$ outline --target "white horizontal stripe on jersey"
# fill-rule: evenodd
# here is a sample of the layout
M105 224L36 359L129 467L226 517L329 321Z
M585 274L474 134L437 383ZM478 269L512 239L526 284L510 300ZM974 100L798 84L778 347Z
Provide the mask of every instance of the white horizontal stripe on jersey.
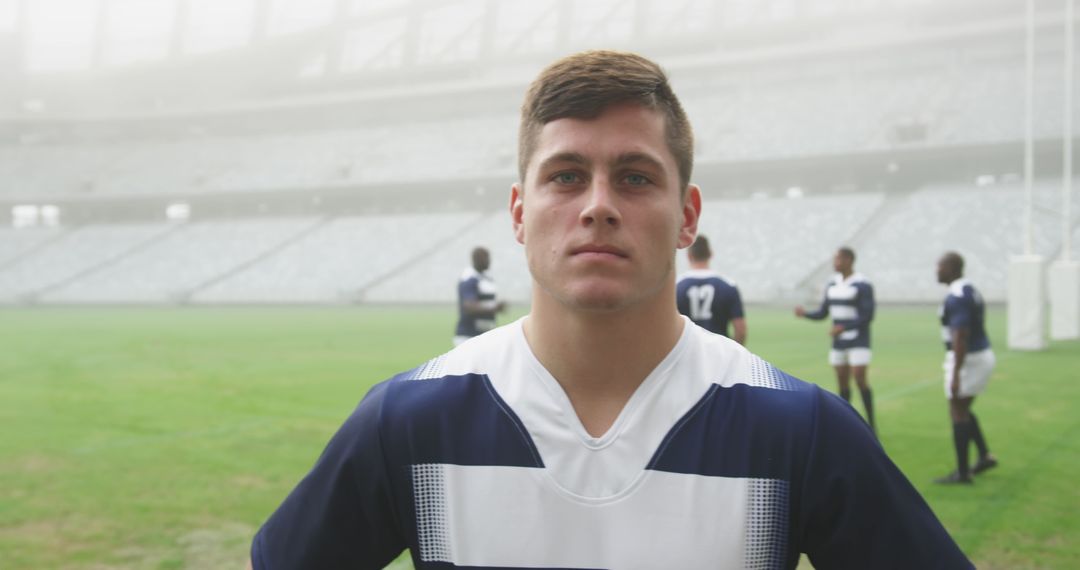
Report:
M770 480L704 476L646 470L637 484L618 496L600 500L572 497L557 489L544 468L433 464L414 467L414 476L420 468L422 475L414 480L418 508L417 519L423 560L450 562L459 566L613 568L746 568L746 545L780 537L752 536L756 529L773 528L786 513L786 483Z
M829 308L830 317L834 320L849 320L857 318L858 315L857 310L854 306L832 304Z
M851 329L840 333L838 336L839 340L848 341L856 339L859 335L859 329Z

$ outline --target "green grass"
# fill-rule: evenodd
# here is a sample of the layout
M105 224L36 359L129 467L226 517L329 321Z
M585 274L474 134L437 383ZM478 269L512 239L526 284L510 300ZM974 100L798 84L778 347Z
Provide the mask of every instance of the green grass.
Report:
M242 568L252 533L312 464L326 442L371 384L448 349L454 315L450 307L417 308L140 309L0 309L0 568L153 569ZM1080 401L1080 342L1060 342L1039 353L1010 352L1004 349L1002 310L990 315L999 364L986 395L975 406L988 439L1002 466L982 476L973 488L937 488L928 481L952 468L949 427L940 379L941 348L938 342L934 308L882 308L874 327L875 351L870 376L879 404L879 427L885 448L923 494L962 547L981 568L1080 568L1080 488L1073 483L1080 468L1080 415L1074 410ZM789 372L832 388L831 370L826 363L826 325L795 320L787 310L750 307L750 348Z

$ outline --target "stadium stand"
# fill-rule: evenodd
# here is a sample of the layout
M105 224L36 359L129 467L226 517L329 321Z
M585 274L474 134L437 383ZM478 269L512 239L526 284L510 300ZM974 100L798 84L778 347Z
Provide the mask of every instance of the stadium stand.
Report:
M491 256L491 273L499 290L499 298L512 302L526 302L530 298L531 282L522 248L514 239L508 214L504 210L486 215L460 234L440 245L438 250L408 265L387 279L372 284L364 291L363 300L373 302L401 303L424 302L455 302L457 298L456 280L468 263L471 250L479 245L487 248Z
M423 257L434 249L440 251L436 258L445 256L443 245L445 241L460 233L477 218L477 213L435 213L352 217L334 219L321 228L282 248L262 261L197 293L194 298L195 302L216 303L255 302L268 303L320 303L357 301L362 290L366 285L413 262L418 257ZM422 284L434 297L442 282L436 280Z
M941 290L934 277L936 260L947 250L959 250L967 261L965 274L980 285L981 292L988 301L1004 301L1008 256L1023 253L1023 218L1025 194L1022 186L1014 184L981 188L957 185L936 185L919 190L899 205L898 210L880 226L861 244L857 244L860 271L873 279L877 297L894 301L928 301L940 296ZM1052 260L1061 246L1060 221L1054 208L1060 197L1060 183L1043 181L1033 186L1035 208L1033 234L1034 252Z
M59 238L66 232L66 228L53 227L16 228L12 227L0 227L0 271L16 263L22 258L33 253L37 249L46 245L51 241Z
M496 172L507 174L513 170L516 121L514 116L488 116L378 127L279 135L194 137L190 140L125 142L90 146L54 144L40 145L12 145L0 154L0 193L49 196L90 195L190 194L330 187L403 181L443 180L457 176Z
M108 266L69 281L42 296L41 301L60 303L153 303L186 301L191 294L287 242L294 236L322 221L316 218L293 218L289 219L239 220L178 224L161 223L139 227L149 235L169 233L158 241ZM73 258L83 250L97 251L109 244L92 236L111 230L111 225L84 229L77 240L68 240L58 251L76 250L67 254ZM0 284L4 283L8 273L0 273Z
M175 229L169 225L157 223L90 226L72 229L40 249L20 258L0 272L0 300L9 302L21 299L36 299L49 292L65 287L72 281L95 272L101 271L144 248Z
M844 243L884 201L881 193L864 193L794 199L753 199L708 201L704 203L699 230L709 237L714 250L713 268L737 284L744 300L752 302L773 300L793 296L803 278L830 256L835 247ZM681 251L677 258L677 269L684 272L689 266Z

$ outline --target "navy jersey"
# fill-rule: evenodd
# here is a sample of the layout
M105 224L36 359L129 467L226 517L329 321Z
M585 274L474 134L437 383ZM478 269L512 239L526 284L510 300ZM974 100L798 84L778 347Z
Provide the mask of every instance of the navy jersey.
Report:
M822 304L816 311L804 313L806 318L817 320L831 317L834 324L843 326L845 330L833 338L833 348L839 350L854 348L870 348L870 323L874 316L875 304L873 289L869 281L860 274L851 274L846 280L839 272L827 283Z
M408 548L415 568L735 568L768 569L795 568L803 551L817 568L971 568L968 562L920 496L886 455L864 422L841 399L779 371L730 340L687 323L675 347L637 389L606 434L594 438L585 431L564 391L530 351L520 320L462 344L449 353L373 387L303 479L256 534L251 551L255 570L381 568Z
M940 317L942 329L942 338L945 344L946 350L952 350L952 337L951 333L953 329L967 329L969 332L967 340L967 349L970 353L986 349L991 346L985 330L985 304L981 295L967 279L958 279L949 284L949 290L940 309Z
M728 326L730 321L744 317L743 305L737 287L725 280L716 273L708 270L690 270L679 277L676 288L677 307L680 313L687 316L698 325L717 334L728 336Z
M496 289L494 281L485 273L478 272L470 266L463 273L458 282L458 301L459 317L455 331L456 335L469 337L476 336L494 328L496 323L496 313L494 309L496 297ZM467 314L463 306L466 300L487 302L491 309L478 314Z

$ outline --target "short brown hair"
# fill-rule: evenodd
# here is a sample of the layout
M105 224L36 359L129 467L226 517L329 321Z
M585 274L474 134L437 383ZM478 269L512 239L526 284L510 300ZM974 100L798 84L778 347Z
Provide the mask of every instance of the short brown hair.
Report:
M540 131L545 124L561 118L591 119L596 117L613 104L631 102L661 112L665 118L665 132L667 144L676 161L682 190L687 189L693 166L693 135L688 119L663 70L655 63L637 54L616 51L594 50L567 56L546 67L529 87L521 111L518 154L519 178L524 183L528 164L532 157Z
M688 250L688 254L691 259L695 261L708 261L712 256L712 252L707 237L703 235L699 234Z

